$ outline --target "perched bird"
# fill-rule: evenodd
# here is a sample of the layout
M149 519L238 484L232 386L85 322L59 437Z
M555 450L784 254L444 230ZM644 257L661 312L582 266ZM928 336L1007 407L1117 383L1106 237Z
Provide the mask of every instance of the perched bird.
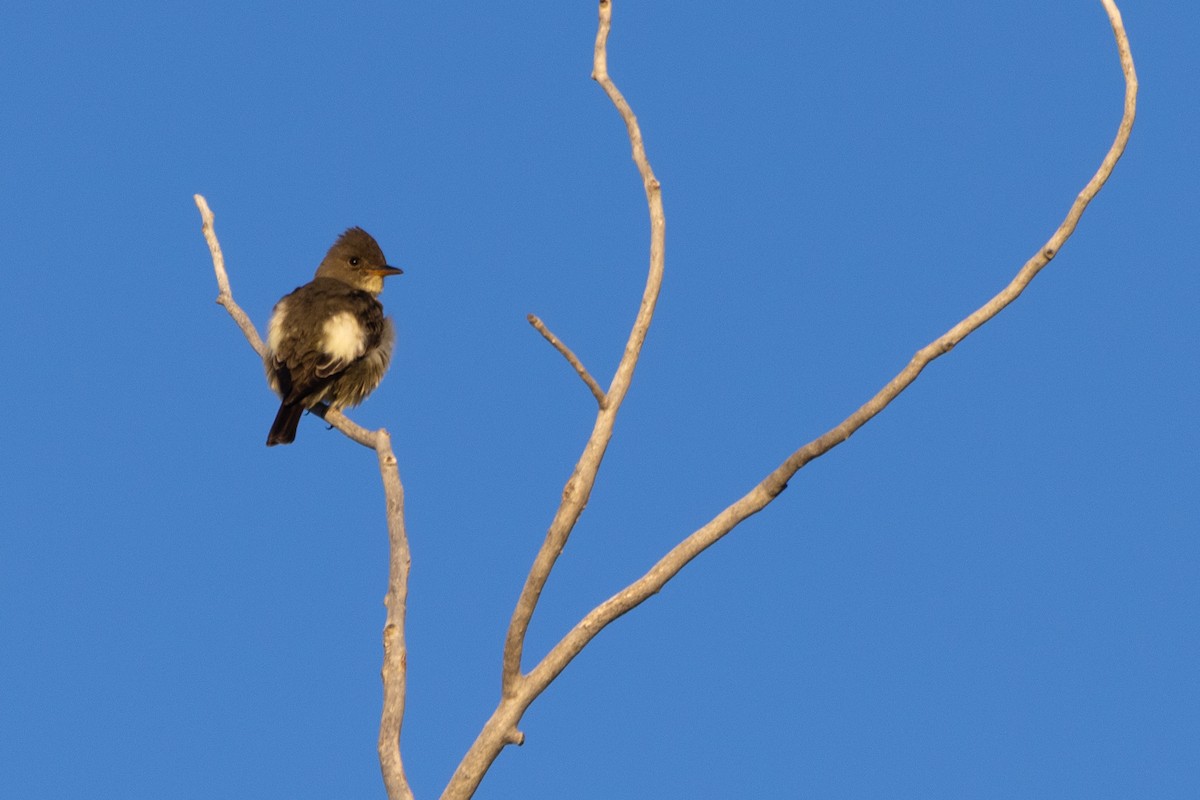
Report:
M302 412L326 401L334 410L359 404L378 386L389 365L394 341L394 329L376 297L382 290L385 276L403 274L401 269L389 266L376 240L359 227L347 229L331 247L317 269L314 279L282 298L275 306L269 324L264 362L269 385L282 399L267 439L266 446L293 443Z

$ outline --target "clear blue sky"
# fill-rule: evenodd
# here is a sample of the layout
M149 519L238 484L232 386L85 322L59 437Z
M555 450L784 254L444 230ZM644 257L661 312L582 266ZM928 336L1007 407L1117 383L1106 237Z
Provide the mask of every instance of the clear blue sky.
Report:
M307 417L294 447L262 446L276 406L251 350L220 307L192 193L210 199L237 298L262 328L275 299L306 280L337 233L361 224L405 272L382 295L400 333L392 372L354 419L392 431L407 490L413 566L409 613L410 695L403 754L419 798L435 797L498 699L501 640L515 599L594 414L591 395L524 319L537 312L607 385L645 281L648 221L623 126L590 76L594 2L521 3L37 3L0 12L0 237L4 274L0 319L9 410L0 437L0 796L11 798L383 798L375 751L387 545L373 455ZM502 753L479 798L1192 798L1200 796L1200 473L1197 190L1200 105L1197 5L1126 0L1123 5L1144 92L1130 150L1069 243L1021 300L935 365L879 419L797 476L778 501L689 566L663 593L604 632L525 716L526 746ZM609 68L639 115L668 213L667 275L660 309L591 503L544 595L527 651L537 657L576 621L805 443L857 408L925 344L997 291L1052 232L1114 138L1123 89L1112 35L1099 1L747 3L618 1Z

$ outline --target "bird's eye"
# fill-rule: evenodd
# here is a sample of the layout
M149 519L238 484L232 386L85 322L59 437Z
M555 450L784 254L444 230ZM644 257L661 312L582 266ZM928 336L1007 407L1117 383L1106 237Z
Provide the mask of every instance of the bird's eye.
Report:
M358 266L361 260L357 257L351 257L349 260L349 264L352 266Z

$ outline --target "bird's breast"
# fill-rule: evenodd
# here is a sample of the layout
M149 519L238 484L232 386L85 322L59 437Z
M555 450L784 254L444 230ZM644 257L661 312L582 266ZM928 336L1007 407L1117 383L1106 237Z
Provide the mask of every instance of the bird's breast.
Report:
M349 363L362 356L366 349L367 341L367 333L359 319L351 311L342 311L330 317L323 325L321 345L321 350L335 360Z

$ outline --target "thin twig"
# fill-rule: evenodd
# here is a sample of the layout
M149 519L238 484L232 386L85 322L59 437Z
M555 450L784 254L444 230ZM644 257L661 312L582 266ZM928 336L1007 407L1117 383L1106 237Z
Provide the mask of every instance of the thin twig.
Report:
M389 435L385 429L370 431L349 420L345 415L323 404L311 410L352 440L376 451L384 489L390 549L388 590L385 597L386 617L383 635L384 656L381 674L383 686L383 706L378 744L379 759L386 789L390 800L413 800L413 795L404 773L399 745L406 695L406 650L404 632L410 557L404 518L404 493ZM224 306L260 357L265 356L265 346L254 325L233 298L214 224L214 217L204 197L196 193L194 199L202 217L204 235L211 253L219 289L218 303Z
M529 314L527 318L530 323L572 366L591 391L602 410L605 406L607 401L604 391L590 374L576 355L556 336L550 331L540 318L533 314Z
M233 299L223 256L215 231L214 216L203 196L195 193L194 199L202 218L202 231L209 248L219 289L218 297L216 302L224 307L242 331L248 342L261 358L265 356L266 347L249 317Z

